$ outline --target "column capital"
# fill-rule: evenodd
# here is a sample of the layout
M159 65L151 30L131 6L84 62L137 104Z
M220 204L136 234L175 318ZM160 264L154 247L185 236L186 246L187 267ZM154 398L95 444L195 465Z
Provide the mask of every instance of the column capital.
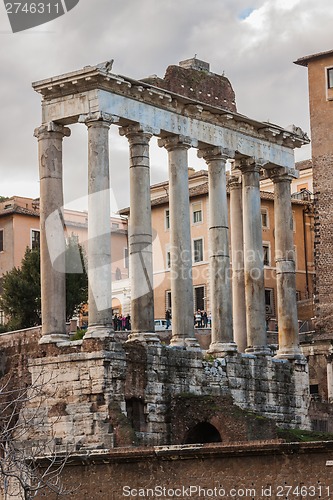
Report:
M118 116L103 112L99 112L84 114L80 115L78 121L79 123L83 123L87 125L88 127L92 125L109 126L114 123L118 123L119 122L119 118Z
M228 178L227 184L230 190L235 189L240 189L242 186L242 180L241 175L230 175L229 180Z
M49 122L44 124L34 129L34 135L38 140L43 138L44 136L49 134L50 133L56 133L60 134L64 137L69 137L71 134L71 129L60 124L58 124L54 122Z
M267 174L271 180L275 183L280 182L292 182L293 179L298 178L298 173L296 169L285 167L274 167L274 168L267 170Z
M242 174L247 173L253 172L256 173L260 173L260 171L262 167L258 162L256 162L254 158L243 158L235 160L235 168L239 170Z
M228 159L232 159L234 157L234 153L231 149L224 148L217 146L210 146L206 148L202 148L198 149L197 155L199 158L203 158L204 160L208 162L216 160L223 160L225 163Z
M126 136L129 140L133 137L137 136L150 140L150 138L154 135L159 135L160 131L160 130L155 129L152 127L148 126L138 123L134 124L121 127L119 127L119 134L122 136Z
M187 136L179 135L171 135L173 136L168 136L164 138L159 139L158 142L159 147L165 147L168 151L172 151L178 149L188 149L196 146L196 141L191 138Z

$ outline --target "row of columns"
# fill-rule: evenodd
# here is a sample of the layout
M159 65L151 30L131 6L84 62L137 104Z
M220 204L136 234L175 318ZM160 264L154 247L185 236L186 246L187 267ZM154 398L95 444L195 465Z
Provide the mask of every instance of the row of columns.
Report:
M215 355L223 355L241 350L260 355L270 355L266 339L264 274L259 180L260 168L250 158L237 161L238 175L230 180L231 244L233 270L231 287L226 176L226 162L231 154L218 147L208 147L199 150L198 155L206 160L208 168L209 190L209 255L212 325L212 339L209 351ZM86 337L112 336L111 265L109 179L108 134L111 123L117 123L117 118L100 113L79 117L88 127L88 161L89 191L88 236L89 325ZM130 204L129 249L131 292L131 312L132 332L128 341L160 342L154 332L154 318L149 146L152 131L137 124L120 128L120 133L128 138L130 154ZM159 146L167 149L169 164L169 192L172 320L173 324L171 345L177 347L199 349L194 333L190 213L188 186L188 150L192 145L190 138L174 135L159 140ZM70 134L69 128L51 123L34 131L39 143L41 194L41 264L42 286L42 342L53 342L64 338L65 326L65 274L55 270L47 246L59 237L56 229L45 231L46 220L53 211L63 211L62 164L62 139ZM279 356L286 358L299 357L295 275L290 187L291 178L276 171L272 177L275 184L275 226L277 281L277 296L279 320Z

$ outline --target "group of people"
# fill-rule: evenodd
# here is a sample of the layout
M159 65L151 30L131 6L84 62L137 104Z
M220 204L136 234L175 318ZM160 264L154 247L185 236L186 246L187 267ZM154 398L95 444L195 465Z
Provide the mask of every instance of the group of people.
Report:
M207 314L207 312L199 309L194 314L194 326L198 328L206 328L211 327L211 313Z
M129 313L126 317L121 314L117 315L118 314L114 314L113 318L113 322L114 330L117 331L130 331L131 329L131 319Z
M211 327L211 313L207 314L207 312L199 309L194 314L194 326L198 328L206 328ZM166 329L170 328L171 322L171 312L168 308L166 311L165 317L166 321Z

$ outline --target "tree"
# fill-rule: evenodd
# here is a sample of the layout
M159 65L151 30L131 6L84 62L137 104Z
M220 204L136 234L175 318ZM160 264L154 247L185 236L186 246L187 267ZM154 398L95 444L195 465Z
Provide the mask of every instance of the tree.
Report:
M66 252L66 320L68 321L75 315L79 315L84 305L88 299L88 279L86 271L85 258L84 252L82 247L73 236L68 241Z
M17 381L10 378L0 387L0 497L2 492L5 498L12 499L32 500L40 491L56 493L58 498L72 493L63 486L61 475L68 459L68 453L57 454L56 443L55 439L40 440L40 436L43 429L43 417L39 414L39 410L45 397L44 391L46 383L42 375L31 385L26 385L21 379L21 386L17 386ZM25 414L22 410L26 404L32 401L36 401L35 411Z
M8 330L13 330L27 328L40 325L41 321L41 296L40 273L40 253L39 248L33 249L27 248L20 268L15 267L4 275L2 282L3 291L0 300L0 306L6 315L10 318L8 324ZM71 237L68 242L66 252L66 287L66 319L68 320L75 314L79 314L83 304L87 302L88 294L88 280L84 262L84 253L81 245L78 244L75 238Z
M2 282L3 292L0 301L0 306L5 313L10 318L7 329L12 330L36 326L40 324L41 314L41 298L40 275L40 256L39 249L32 250L27 248L20 268L15 267L4 275Z

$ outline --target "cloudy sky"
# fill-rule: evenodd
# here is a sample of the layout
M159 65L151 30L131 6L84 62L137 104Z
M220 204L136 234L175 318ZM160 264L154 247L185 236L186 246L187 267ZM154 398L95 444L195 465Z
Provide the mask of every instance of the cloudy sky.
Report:
M332 31L333 9L331 0L185 0L80 0L79 4L67 14L45 25L16 34L11 32L3 1L0 5L0 97L1 101L0 146L1 195L19 195L33 197L39 196L37 143L32 130L41 123L40 96L31 89L32 82L114 58L113 72L138 79L153 74L163 76L167 66L194 56L209 62L213 72L227 75L235 89L238 111L255 119L273 122L285 127L293 123L309 132L309 122L307 84L307 69L292 64L298 57L333 49ZM64 140L65 200L69 202L86 194L87 135L84 125L74 125L72 129L72 137ZM118 136L117 127L112 127L110 142L111 176L119 208L128 204L127 140ZM151 157L153 183L167 178L167 154L153 143ZM203 167L194 151L190 151L190 163L197 169ZM301 149L296 155L296 160L310 157L310 148ZM84 208L84 202L76 202L74 206Z

